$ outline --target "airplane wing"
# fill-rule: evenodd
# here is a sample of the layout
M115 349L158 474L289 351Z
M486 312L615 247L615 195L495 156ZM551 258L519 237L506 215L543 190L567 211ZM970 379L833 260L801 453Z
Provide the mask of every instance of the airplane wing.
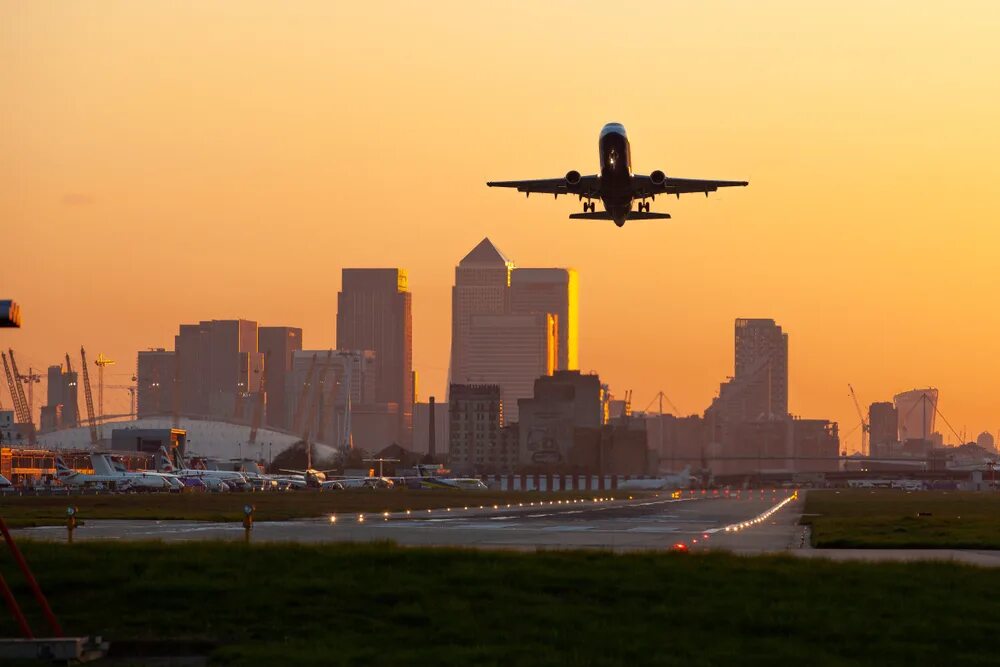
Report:
M748 186L748 181L735 181L679 178L665 177L661 183L654 183L648 175L633 175L632 179L633 193L634 197L649 197L661 194L676 195L687 193L707 193L716 191L719 187L727 187Z
M514 188L529 195L533 193L552 194L556 196L566 194L573 194L590 198L599 198L599 175L585 175L580 177L575 182L571 182L564 177L547 179L539 179L515 181L495 181L487 182L487 186L494 187Z

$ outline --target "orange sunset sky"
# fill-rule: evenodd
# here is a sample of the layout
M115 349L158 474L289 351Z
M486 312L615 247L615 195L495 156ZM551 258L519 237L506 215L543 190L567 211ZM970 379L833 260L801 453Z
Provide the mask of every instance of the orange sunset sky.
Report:
M450 288L457 261L486 235L520 266L572 266L581 274L581 368L598 371L618 396L632 388L639 410L662 388L685 413L702 412L732 369L734 317L773 317L790 335L790 408L796 415L837 419L845 432L858 422L846 388L851 381L865 404L916 386L937 386L942 412L958 431L1000 430L998 307L1000 95L1000 8L993 2L474 2L147 2L1 2L0 17L0 219L3 231L2 296L21 301L26 326L2 335L23 366L45 367L82 346L118 360L107 382L128 385L138 348L172 345L178 322L242 316L265 324L302 326L307 348L332 347L341 267L398 266L408 269L414 300L414 362L423 396L444 394L450 340ZM626 124L636 172L749 181L750 187L653 203L673 221L627 224L570 222L579 203L485 188L485 180L560 176L570 169L597 171L597 131L608 120ZM127 410L127 392L107 390L108 413ZM842 443L850 451L860 446L857 431Z

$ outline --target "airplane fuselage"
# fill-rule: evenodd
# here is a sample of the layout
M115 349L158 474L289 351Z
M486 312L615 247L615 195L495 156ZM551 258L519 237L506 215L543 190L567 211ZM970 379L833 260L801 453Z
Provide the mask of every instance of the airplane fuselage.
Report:
M606 210L612 217L616 225L622 226L632 208L632 176L630 146L624 127L617 123L608 123L602 130L599 138L600 172L600 196Z

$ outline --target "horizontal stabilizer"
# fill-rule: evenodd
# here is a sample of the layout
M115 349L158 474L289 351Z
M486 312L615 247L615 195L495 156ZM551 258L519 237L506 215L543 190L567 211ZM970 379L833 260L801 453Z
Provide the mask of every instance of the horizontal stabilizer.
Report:
M629 213L626 219L627 221L640 220L666 219L670 219L671 215L667 213L649 212L640 212L634 211ZM611 220L613 219L607 211L602 211L598 212L576 213L569 215L569 219L590 220Z

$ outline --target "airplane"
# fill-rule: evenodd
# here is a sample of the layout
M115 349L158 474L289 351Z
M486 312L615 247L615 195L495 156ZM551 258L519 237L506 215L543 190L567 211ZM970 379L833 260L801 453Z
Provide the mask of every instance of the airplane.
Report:
M234 471L199 469L195 469L184 467L178 468L173 462L170 455L165 446L161 446L157 459L157 471L174 475L182 479L199 479L209 490L224 491L233 488L244 488L247 484L247 479L242 473Z
M444 469L442 465L430 464L416 464L417 476L402 478L410 489L436 489L481 490L488 490L487 486L481 479L472 477L451 477L448 470Z
M689 488L691 481L698 479L690 473L691 466L689 465L676 474L669 474L654 478L648 479L632 479L619 482L618 489L623 491L636 490L653 490L676 489L684 489Z
M91 459L95 472L91 474L81 473L68 467L60 455L55 458L56 479L63 484L70 487L80 487L101 485L115 490L122 491L134 489L139 490L171 490L178 487L165 476L155 473L131 472L117 469L107 460L103 454L91 454Z
M571 214L569 219L594 220L612 220L619 227L632 220L670 219L669 213L650 212L649 199L655 200L657 195L675 195L679 198L682 193L703 193L707 196L721 187L746 186L748 181L705 180L669 177L661 170L655 170L648 175L632 174L630 144L623 124L611 122L604 125L599 137L600 174L582 176L579 171L571 170L562 178L509 181L489 181L486 186L514 188L528 196L532 193L553 194L556 199L560 194L577 195L581 200L586 199L582 213ZM600 199L606 210L598 212L592 199ZM637 211L631 208L638 199Z
M319 470L309 467L305 470L285 469L279 469L283 473L289 473L289 476L277 476L276 479L280 482L286 483L293 488L315 488L333 490L342 490L345 486L338 480L328 480L327 475L335 470Z

